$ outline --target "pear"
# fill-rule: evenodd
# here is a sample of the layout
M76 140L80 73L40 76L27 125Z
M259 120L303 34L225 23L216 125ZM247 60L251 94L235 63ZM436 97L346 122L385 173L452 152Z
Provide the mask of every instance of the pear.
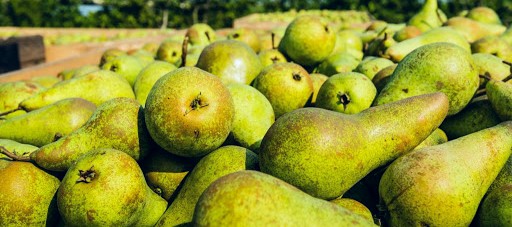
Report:
M316 69L316 72L323 74L327 76L331 76L338 73L351 72L357 67L360 62L360 60L355 57L351 54L347 52L339 52L330 56L320 63Z
M98 66L94 65L86 65L75 69L71 77L65 79L69 79L79 77L87 74L93 72L100 70L100 69Z
M444 23L443 19L441 15L440 15L443 11L439 12L437 0L426 0L423 6L420 11L416 14L408 21L408 25L416 26L423 32L439 27Z
M376 73L372 79L372 81L374 84L376 88L378 93L380 93L380 92L385 85L389 82L389 80L397 66L397 64L393 64L380 70L380 71Z
M379 192L382 199L382 204L389 213L389 226L469 226L474 217L478 207L487 190L502 168L512 152L512 122L508 121L500 124L439 145L423 148L407 154L397 159L387 168L380 181Z
M478 226L490 226L488 227L497 226L512 226L512 182L508 182L510 183L499 188L492 190L485 198L482 202L477 218L478 222Z
M160 211L160 215L164 212L167 202L162 198L155 194L156 198L150 195L151 191L145 182L143 173L135 160L124 152L113 149L97 149L83 155L69 168L57 192L57 202L60 214L66 226L127 226L136 225L153 226L159 219L149 212ZM152 221L150 224L148 219Z
M37 165L45 169L55 171L66 171L81 155L86 153L91 150L101 148L110 148L119 150L125 152L137 160L145 156L152 147L152 141L148 134L144 122L142 108L135 99L128 98L116 98L106 102L98 107L91 117L83 126L66 136L52 143L46 145L31 153L29 160L22 157L10 157L17 160L31 161L37 163Z
M14 140L22 143L29 144L40 147L53 142L81 127L92 115L96 108L94 104L86 100L79 98L69 98L57 102L17 117L11 118L0 124L0 138Z
M325 18L319 16L309 15L303 15L297 17L289 24L283 37L279 44L278 49L290 59L298 64L307 67L312 67L319 63L329 56L333 50L336 42L336 35L334 29L332 29Z
M156 59L159 60L167 62L173 64L178 67L182 64L182 46L183 46L182 42L171 40L167 41L165 41L161 43L157 51L156 55Z
M396 44L397 43L393 38L393 33L386 28L374 39L369 42L365 47L364 54L367 56L386 56L385 53L388 48Z
M280 62L287 62L287 61L283 54L276 49L267 49L260 52L259 52L258 56L262 65L262 68L264 68L272 64Z
M201 23L197 23L188 28L186 34L189 38L189 40L190 44L195 45L207 45L215 41L216 41L216 34L214 30L207 24Z
M158 44L160 43L153 42L149 42L145 44L140 48L143 50L147 51L153 55L154 56L156 56L156 53L160 45Z
M261 47L261 42L258 35L256 33L253 29L245 28L236 28L227 34L227 39L230 40L238 40L243 42L250 46L254 51L254 52L258 53L260 51Z
M320 89L323 84L329 77L323 74L319 73L311 73L310 76L311 80L312 78L313 86L313 94L311 100L310 106L315 106L318 93Z
M170 63L163 61L159 61L157 60L145 67L139 74L136 79L133 87L136 98L142 106L144 106L148 95L151 89L158 79L168 73L177 68L176 66Z
M509 74L510 76L511 69L510 65L504 63L502 59L491 54L485 53L476 53L472 55L475 64L479 71L479 75L484 75L491 78L495 80L501 80L505 79ZM487 80L480 78L480 87L485 87Z
M151 136L155 142L167 151L179 156L190 157L200 157L205 155L221 146L228 136L232 128L235 109L231 95L226 87L218 77L203 70L193 67L183 67L170 72L159 79L153 87L148 96L144 113L147 127Z
M48 88L61 81L61 79L55 76L51 75L48 75L44 76L37 76L30 79L29 81L33 82L40 85L45 88Z
M501 121L498 115L494 111L489 100L483 99L485 100L480 100L469 103L462 111L452 116L446 118L443 122L440 127L446 134L449 140L458 138L481 130L487 128L494 126L500 123Z
M157 149L151 152L142 162L141 165L147 182L150 188L162 197L168 201L172 201L172 196L184 178L193 168L197 162L196 160L182 157L174 155L162 149Z
M441 42L425 45L415 50L406 56L398 65L389 81L375 99L374 104L378 105L395 101L408 97L440 91L445 93L448 97L450 102L450 109L448 115L454 115L463 109L471 100L479 85L479 79L477 70L470 53L466 51L462 48L452 43Z
M200 55L196 66L221 78L224 83L239 83L250 84L260 71L262 67L258 56L245 42L234 40L224 40L222 41L218 41L211 44L204 48Z
M264 68L262 71L254 80L253 87L262 93L270 102L274 111L275 117L277 118L286 113L305 106L313 93L313 84L308 72L304 68L297 64L293 63L277 63Z
M498 36L487 36L477 40L471 44L472 52L475 53L485 53L492 54L506 61L512 61L512 45L508 44L504 39Z
M245 226L375 226L373 222L338 205L311 196L277 178L260 172L247 170L236 172L220 178L210 185L200 197L195 209L193 220L193 226L232 226L236 225Z
M348 114L356 114L370 107L375 97L377 92L375 87L371 80L363 74L355 72L349 72L347 73L341 73L331 76L322 86L319 90L316 102L316 107L322 108Z
M353 213L358 214L370 221L373 222L373 217L371 211L365 206L361 203L356 200L348 198L337 198L335 199L330 201L330 202L338 205L353 212Z
M484 23L501 25L502 23L497 13L492 9L488 7L483 6L479 6L471 9L466 16L468 18Z
M479 22L468 18L462 17L451 17L445 24L445 26L453 28L459 32L465 37L467 41L471 43L477 40L486 36L493 35L500 35L506 31L506 27L500 24L491 24Z
M23 81L16 81L14 82L8 82L0 84L0 100L2 100L0 103L0 113L8 112L13 111L17 109L20 102L29 97L45 89L43 87L35 82Z
M38 149L38 147L28 144L19 143L19 142L13 140L5 139L0 139L0 147L2 147L6 150L16 155L21 156L28 156L34 151ZM8 157L2 154L0 154L0 159L5 158L3 157L8 158Z
M194 208L200 196L210 184L219 178L233 172L249 169L256 169L258 165L258 158L255 153L245 148L236 146L224 146L212 152L201 159L183 182L183 185L175 199L161 218L157 226L175 226L185 224L191 222L194 214Z
M415 26L409 25L398 31L393 35L393 39L399 42L416 37L420 35L421 35L422 31L417 27Z
M0 185L0 193L2 202L0 204L0 226L52 226L56 224L56 218L58 214L57 207L55 201L55 194L59 186L60 182L57 178L43 171L31 163L23 162L13 162L0 160L0 177L3 181Z
M261 141L267 131L274 122L275 120L274 112L271 104L265 96L255 88L244 84L229 84L227 87L233 99L235 111L233 123L233 127L231 134L235 140L243 147L256 151L259 149Z
M317 108L303 108L284 115L273 124L262 141L259 155L261 171L277 177L299 188L312 196L324 199L333 199L339 197L371 171L386 164L412 149L430 135L441 123L448 111L448 98L440 92L414 97L380 106L369 108L357 114L349 115Z
M487 194L488 194L495 189L499 188L508 184L512 183L512 155L511 155L498 175L489 188Z
M368 56L363 59L354 70L354 72L358 72L363 74L365 75L371 80L374 78L375 74L379 72L380 70L392 65L394 65L394 63L388 59L384 58Z
M135 98L133 91L129 83L123 78L115 73L103 70L99 70L85 75L83 76L60 82L48 89L33 95L25 99L19 104L19 108L28 111L30 111L41 108L63 99L70 98L82 98L95 104L95 105L99 105L111 99L119 97Z
M417 146L413 149L416 150L425 147L432 146L444 143L448 141L448 138L446 134L442 129L438 128L437 129L433 131L430 135Z
M122 55L126 55L127 53L117 48L112 48L108 49L104 52L103 53L100 60L99 67L102 67L105 63L110 61L117 57ZM64 77L63 79L65 80Z
M144 67L143 63L137 57L128 55L123 55L115 58L109 61L102 65L102 69L111 71L116 73L120 75L126 79L133 88L136 78L139 73Z
M363 43L361 38L355 31L349 30L342 30L336 34L336 41L335 46L331 54L331 55L334 54L342 52L347 52L351 54L358 59L362 59L363 55Z
M487 83L486 88L487 92L487 96L494 110L502 120L512 120L512 82L504 82L496 80L491 80Z
M449 27L439 27L431 30L413 38L400 42L387 48L384 54L384 56L390 59L395 62L399 62L407 55L414 50L422 46L433 43L440 42L447 42L455 44L461 47L469 53L471 53L471 49L469 44L466 40L465 37L453 29Z

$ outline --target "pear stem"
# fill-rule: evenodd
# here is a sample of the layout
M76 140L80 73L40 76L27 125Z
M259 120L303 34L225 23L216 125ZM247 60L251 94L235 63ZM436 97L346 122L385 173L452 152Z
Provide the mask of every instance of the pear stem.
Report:
M186 60L188 49L189 36L187 35L185 35L182 46L182 63L181 67L186 66Z
M29 158L31 157L23 156L19 156L7 150L5 147L1 146L0 147L0 153L5 155L15 161L20 161L29 162L33 161Z
M512 79L512 74L506 77L501 81L506 82Z
M273 32L272 31L271 36L272 49L276 49L275 44L275 33Z
M15 109L10 110L5 112L0 113L0 117L3 116L5 116L11 113L15 112L19 110L23 110L23 108L21 108L20 106Z

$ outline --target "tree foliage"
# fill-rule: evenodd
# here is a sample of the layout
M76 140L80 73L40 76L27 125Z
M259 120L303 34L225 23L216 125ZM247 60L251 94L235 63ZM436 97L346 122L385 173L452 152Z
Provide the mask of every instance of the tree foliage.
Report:
M79 4L93 4L93 0L0 0L0 26L62 27L143 28L159 28L163 23L164 14L167 14L167 27L178 28L184 28L198 22L209 23L213 28L230 27L235 19L252 13L279 12L295 9L327 9L367 11L377 19L395 23L405 22L420 9L423 0L404 1L400 0L263 0L188 0L184 1L176 0L102 0L103 10L83 16L79 13ZM453 16L477 6L487 6L497 11L503 21L507 26L512 20L512 1L492 0L446 0L439 3L442 10L449 16Z

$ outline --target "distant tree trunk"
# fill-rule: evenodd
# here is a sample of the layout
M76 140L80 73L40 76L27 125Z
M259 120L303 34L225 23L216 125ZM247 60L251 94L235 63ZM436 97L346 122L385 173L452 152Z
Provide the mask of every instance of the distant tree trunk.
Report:
M165 30L167 28L168 24L168 19L169 11L170 10L166 9L164 11L163 9L163 14L162 21L161 30Z

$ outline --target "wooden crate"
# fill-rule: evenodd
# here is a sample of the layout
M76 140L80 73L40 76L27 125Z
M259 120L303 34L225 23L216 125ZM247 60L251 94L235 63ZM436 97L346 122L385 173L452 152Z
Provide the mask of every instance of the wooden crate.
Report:
M20 69L25 68L45 62L45 49L43 39L43 37L39 35L32 36L12 37L2 41L0 41L0 73L2 73Z

